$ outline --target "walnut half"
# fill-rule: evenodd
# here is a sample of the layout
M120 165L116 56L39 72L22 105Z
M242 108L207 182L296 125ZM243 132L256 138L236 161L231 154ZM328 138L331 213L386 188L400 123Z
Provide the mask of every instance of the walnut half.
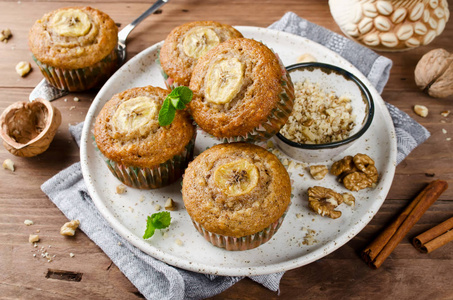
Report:
M310 209L322 216L327 216L333 219L337 219L341 216L341 212L334 209L343 202L343 196L336 192L331 189L319 186L315 186L308 189L309 205Z
M330 172L334 175L338 176L343 183L346 188L352 191L358 191L365 188L372 187L375 185L378 179L378 172L375 166L374 160L373 160L367 155L359 153L353 157L347 156L333 164Z

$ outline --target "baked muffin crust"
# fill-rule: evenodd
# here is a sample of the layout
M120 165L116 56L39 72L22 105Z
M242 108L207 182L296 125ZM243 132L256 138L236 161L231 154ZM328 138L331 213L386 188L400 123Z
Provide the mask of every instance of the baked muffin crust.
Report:
M50 66L68 69L78 69L93 65L108 56L116 48L118 39L118 28L112 19L106 14L96 9L89 7L68 7L55 10L46 14L31 27L29 35L29 46L34 56L40 61ZM74 26L78 26L78 32L69 29Z
M242 37L241 33L229 25L213 21L198 21L184 24L173 29L166 38L160 52L160 61L162 68L168 76L174 79L174 81L180 85L188 86L193 69L199 57L203 55L214 46L229 39Z
M177 110L174 121L169 126L161 127L158 123L158 112L164 100L170 91L156 87L149 86L130 89L115 95L106 103L97 117L94 129L95 140L98 148L105 157L121 164L145 168L153 168L183 152L186 146L191 140L195 133L195 128L186 111ZM140 117L135 121L134 117L139 114L144 114L147 118Z
M244 136L260 126L264 126L281 100L281 95L285 93L288 98L285 109L290 112L292 108L294 93L293 85L276 55L266 45L251 39L239 38L229 40L213 48L205 55L199 59L191 78L190 87L194 94L193 100L189 104L190 111L196 123L204 130L214 136L220 138L240 136ZM269 127L277 132L289 116L288 112L288 116L282 115L276 128ZM220 69L215 81L211 75L216 69ZM216 88L225 81L227 85L222 89ZM213 85L217 90L212 93Z
M289 175L276 156L261 147L246 143L219 144L201 153L195 160L191 162L186 170L183 180L183 198L186 209L193 220L201 225L207 230L214 233L234 237L242 237L259 232L280 218L285 212L290 202L291 190ZM236 185L232 191L227 185ZM246 181L244 186L239 186L242 180ZM236 169L231 167L236 165ZM229 173L225 170L229 168Z

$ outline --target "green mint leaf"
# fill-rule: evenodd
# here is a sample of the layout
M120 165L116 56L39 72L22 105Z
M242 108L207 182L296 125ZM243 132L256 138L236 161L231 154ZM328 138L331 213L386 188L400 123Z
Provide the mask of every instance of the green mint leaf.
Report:
M158 121L160 126L166 126L171 124L171 123L174 119L176 111L175 107L171 104L169 99L167 98L166 98L163 103L158 116Z
M181 87L177 87L173 90L177 90L178 96L179 94L180 101L184 103L184 104L188 104L192 99L193 95L193 93L188 87L184 86L179 86Z
M153 236L155 232L156 229L162 229L166 228L170 225L171 221L171 217L169 212L167 211L162 211L164 212L155 213L150 216L147 217L147 224L145 232L143 236L143 239L147 239Z
M169 98L173 107L178 110L181 110L185 108L186 106L181 100L180 102L180 98Z
M159 112L159 122L160 126L165 126L170 125L174 118L176 113L176 110L180 110L185 109L186 105L192 100L193 93L188 87L184 86L180 86L172 90L167 96Z

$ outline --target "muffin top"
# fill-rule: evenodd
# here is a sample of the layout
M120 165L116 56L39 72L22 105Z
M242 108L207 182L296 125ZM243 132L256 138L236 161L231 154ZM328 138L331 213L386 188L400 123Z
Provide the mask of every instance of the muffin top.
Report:
M172 78L177 84L188 86L193 68L199 58L212 48L217 45L229 39L242 37L242 34L231 26L226 24L222 24L214 21L197 21L195 22L187 23L177 27L172 30L165 40L160 52L160 62L162 67L166 74Z
M190 111L196 123L205 131L218 138L241 136L245 135L266 122L272 111L281 100L280 95L286 91L284 86L293 88L287 73L277 57L268 47L261 43L251 39L241 38L229 40L210 50L207 54L200 58L193 72L189 88L194 92L194 96L189 106ZM292 106L292 100L288 103Z
M277 157L268 151L256 145L245 143L219 144L203 152L191 162L185 172L182 191L184 204L191 218L210 232L233 237L241 237L259 232L280 218L285 212L290 202L291 190L290 179L286 170Z
M164 100L170 91L156 87L148 86L129 89L113 96L103 107L96 119L94 130L95 142L101 153L109 159L126 165L147 168L153 168L177 155L182 153L195 134L195 128L191 121L187 112L178 110L172 123L164 127L159 126L158 114Z
M36 21L29 33L29 46L34 56L40 61L51 66L68 69L76 69L90 66L100 61L106 57L116 48L118 39L118 28L112 19L106 14L96 9L89 7L68 7L56 10L46 14L41 19Z

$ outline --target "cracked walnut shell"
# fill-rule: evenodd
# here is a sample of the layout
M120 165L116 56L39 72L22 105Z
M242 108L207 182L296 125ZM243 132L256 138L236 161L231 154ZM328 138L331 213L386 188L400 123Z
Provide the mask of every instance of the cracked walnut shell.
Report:
M319 186L315 186L308 188L309 206L310 209L322 216L327 216L333 219L337 219L341 216L341 212L334 209L343 202L343 196L336 192L331 189Z
M7 107L0 117L1 128L0 135L3 140L3 145L8 151L17 156L30 157L38 155L47 150L55 135L58 128L61 123L61 115L60 111L51 105L49 101L39 98L31 102L17 102Z
M417 64L414 73L417 86L432 97L441 98L447 97L453 94L453 54L444 49L438 48L440 49L435 49L428 52L423 56Z

